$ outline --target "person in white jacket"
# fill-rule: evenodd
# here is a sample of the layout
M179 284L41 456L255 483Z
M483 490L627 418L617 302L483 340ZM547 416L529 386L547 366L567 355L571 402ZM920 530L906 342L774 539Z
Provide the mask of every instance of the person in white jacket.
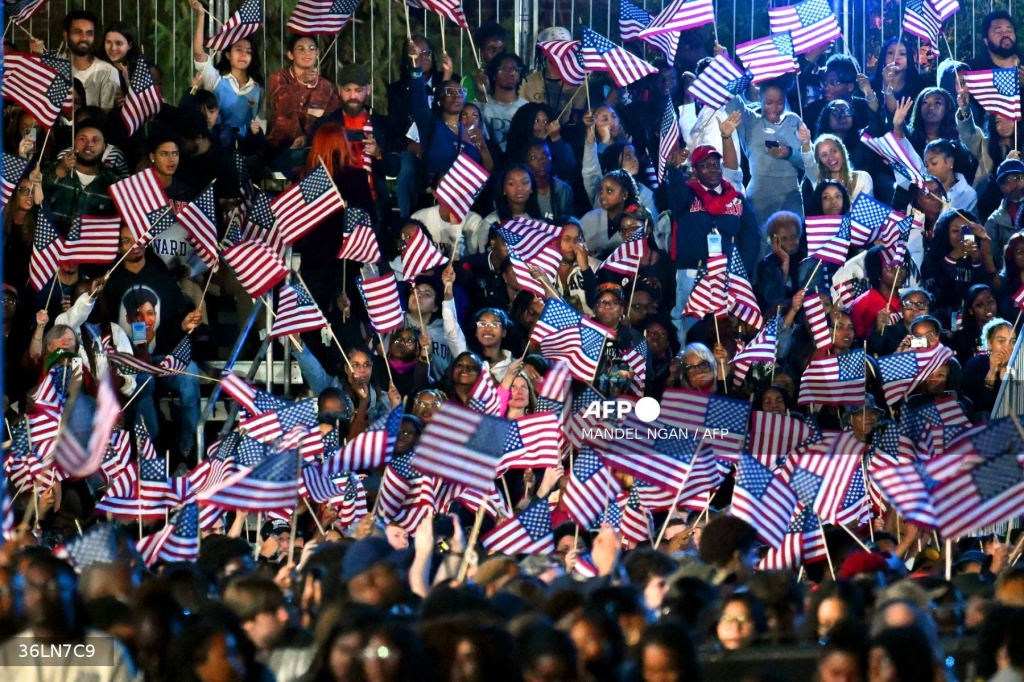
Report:
M452 222L453 217L449 209L443 205L437 205L432 207L422 209L413 214L412 218L422 222L434 242L438 244L449 244L453 246L458 243L460 256L471 254L482 253L486 250L488 231L488 227L483 218L473 211L469 211L462 222Z
M99 325L87 322L96 304L96 298L101 290L102 280L91 280L80 283L76 288L76 293L81 292L71 307L56 317L55 324L63 324L71 328L78 338L78 355L82 360L84 367L91 367L89 353L93 353L97 378L104 375L108 368L105 344ZM127 335L119 325L112 323L110 327L110 345L114 350L131 355L134 351ZM136 389L136 376L120 375L124 381L119 390L125 396L132 396ZM87 347L81 328L83 324L89 324L92 334L91 352Z
M409 296L407 312L405 318L406 326L419 329L430 336L432 343L429 375L432 381L441 377L454 357L466 347L465 337L458 323L451 285L456 277L454 271L450 266L441 272L443 285L439 285L436 278L425 276L417 277ZM439 311L441 317L435 317Z

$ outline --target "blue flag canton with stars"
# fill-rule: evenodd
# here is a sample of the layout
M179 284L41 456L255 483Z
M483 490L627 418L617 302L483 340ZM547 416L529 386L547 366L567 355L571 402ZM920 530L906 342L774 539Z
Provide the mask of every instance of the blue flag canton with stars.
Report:
M893 457L898 456L900 440L900 429L895 423L891 423L883 429L876 429L872 442L870 451L872 455L877 454L889 455Z
M167 462L163 459L144 459L140 460L140 471L139 476L141 480L152 482L157 481L166 482L168 479L166 471Z
M728 274L749 280L748 274L740 256L737 245L734 242L732 249L727 268Z
M820 524L817 516L810 507L806 507L795 516L787 530L787 533L810 533L820 530Z
M889 207L874 199L864 194L860 194L857 198L851 210L851 219L864 226L872 230L880 228L885 222L891 211Z
M118 561L118 535L116 526L112 524L100 524L90 529L80 536L74 538L61 546L73 565L80 571L95 563L113 563Z
M584 483L601 471L603 467L602 461L592 447L586 446L580 450L579 454L575 458L572 474L579 481Z
M54 70L70 83L72 76L72 68L69 60L59 57L57 50L50 50L42 53L40 56L42 63ZM29 3L35 0L28 0Z
M770 37L777 50L780 55L785 55L794 56L794 52L795 52L792 39L790 32L786 32L772 35Z
M246 0L238 11L241 22L247 24L261 23L262 21L260 0Z
M269 457L253 470L249 477L250 480L263 481L271 483L281 483L298 482L299 472L296 452L293 448Z
M58 107L64 104L70 91L71 85L69 81L61 77L57 77L51 82L46 91L45 96L53 106Z
M267 457L267 449L265 446L254 439L243 435L237 447L237 463L240 467L251 468L259 466Z
M595 401L600 401L601 397L594 388L587 386L578 394L572 397L572 412L579 412L584 410Z
M394 456L389 464L393 471L404 479L409 480L417 478L421 475L418 471L412 468L412 463L414 456L414 451Z
M650 24L652 19L651 15L642 9L624 0L620 4L620 22L625 21L636 21L645 27Z
M60 236L54 225L52 219L52 214L45 207L37 213L34 240L34 248L41 251L50 245ZM7 170L5 167L5 178Z
M734 95L739 95L746 91L752 82L753 80L753 74L748 70L744 71L742 76L731 80L724 85L725 90Z
M518 426L509 420L484 415L473 434L466 443L466 447L477 452L492 456L496 458L509 451L508 447L513 441L518 441L518 447L522 447L522 442L519 436Z
M148 237L151 239L157 236L170 227L175 224L176 220L172 207L169 205L158 208L145 214L147 221L151 226L148 232Z
M613 50L617 47L606 38L586 26L582 26L582 49L591 49L602 55Z
M621 508L617 503L613 497L608 502L604 511L591 526L590 530L599 532L604 524L608 524L618 532L621 526L623 513Z
M864 467L859 467L855 472L842 503L839 509L844 510L852 506L865 498L867 492L865 486L862 472Z
M270 206L271 197L267 193L261 190L256 190L251 208L248 215L249 221L261 228L268 231L272 229L276 221Z
M1021 468L1022 462L1015 455L1024 452L1024 445L1010 417L989 422L985 429L970 437L971 442L979 453L1000 462L989 460L971 471L981 491L983 481L994 490L996 485L1003 485L1005 489L1020 482L1024 473Z
M231 432L224 437L217 445L214 458L221 461L226 461L230 458L234 457L240 445L242 439L241 435L235 432Z
M797 467L792 474L790 481L790 486L802 504L811 509L813 505L823 482L823 478L802 467Z
M176 346L172 352L171 355L176 361L182 365L186 366L191 363L192 345L191 337L186 334Z
M741 434L746 431L751 409L750 401L739 400L723 397L711 396L709 402L704 421L704 425L709 428L728 429L730 434Z
M297 304L299 306L305 307L314 306L315 302L302 284L298 282L295 282L290 285L294 290L296 294Z
M131 75L131 88L135 95L138 95L147 89L155 86L155 81L153 78L149 62L144 56L139 55Z
M198 505L195 503L191 503L184 506L171 517L170 521L174 526L174 534L180 536L188 538L198 537Z
M901 413L900 428L901 433L909 438L912 442L917 443L928 422L940 425L944 420L937 407L933 402L913 410L905 404Z
M11 434L12 436L11 443L7 451L7 459L15 457L22 457L28 455L31 449L27 424L26 420L22 420L13 428Z
M919 368L916 353L912 351L909 351L881 358L878 361L882 382L888 382L905 379L911 379L916 376Z
M341 477L345 479L343 499L344 501L351 502L357 499L359 490L359 478L353 473L341 474ZM340 480L335 483L340 485Z
M29 162L18 157L5 153L3 155L3 179L13 185L17 183L24 174L29 165Z
M581 314L567 304L555 298L549 298L541 315L541 320L547 325L557 330L563 330L573 326L578 326L582 318Z
M547 500L542 499L538 499L527 507L517 518L529 535L531 539L535 541L552 534L551 519Z
M330 13L343 16L351 16L356 10L360 0L334 0L330 9Z
M311 429L317 427L317 422L316 403L314 398L309 398L298 402L278 412L278 416L280 421L282 430L286 433L299 426L307 427Z
M216 225L216 207L212 182L191 202L200 212Z
M331 190L332 185L329 177L323 166L318 166L315 170L300 182L300 190L303 200L307 205L315 201Z
M864 369L865 357L863 349L857 349L837 356L839 372L839 380L844 381L850 381L864 378L865 374L865 367Z
M369 216L364 209L353 207L345 210L344 223L344 231L346 234L350 233L361 226L371 227L371 221Z
M743 488L749 494L759 499L764 496L774 479L773 473L758 460L748 456L743 458L736 480L736 485Z
M993 69L993 83L1000 95L1011 97L1016 97L1020 95L1019 80L1019 76L1016 68L1002 68L998 69Z
M695 438L687 438L679 436L669 436L663 438L659 437L655 438L652 446L655 453L669 457L671 459L689 466L693 466L693 457L699 445L699 440Z
M673 126L678 126L675 110L670 99L669 99L663 112L660 133L661 139L663 139L672 132Z
M585 355L590 359L595 360L599 359L605 343L607 339L605 335L587 326L580 326L580 332L582 349Z
M795 10L803 27L807 27L828 17L833 13L831 8L826 0L805 0L795 5Z

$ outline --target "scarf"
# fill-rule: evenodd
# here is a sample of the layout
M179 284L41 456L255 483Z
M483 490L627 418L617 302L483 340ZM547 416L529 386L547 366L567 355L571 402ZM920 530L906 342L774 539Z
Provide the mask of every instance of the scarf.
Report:
M400 374L405 374L412 370L416 364L416 360L408 361L403 361L392 359L388 361L393 370Z
M708 213L715 216L723 215L726 211L729 205L741 196L739 193L731 184L724 180L721 183L722 193L718 195L714 195L696 180L691 180L686 183L698 197Z

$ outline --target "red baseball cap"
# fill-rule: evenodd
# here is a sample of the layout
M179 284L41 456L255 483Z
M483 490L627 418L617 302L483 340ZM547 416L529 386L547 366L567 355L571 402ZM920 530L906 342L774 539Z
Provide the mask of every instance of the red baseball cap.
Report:
M704 144L696 147L691 153L689 159L691 167L701 164L707 157L713 154L719 156L717 157L722 158L722 154L712 145L708 144Z

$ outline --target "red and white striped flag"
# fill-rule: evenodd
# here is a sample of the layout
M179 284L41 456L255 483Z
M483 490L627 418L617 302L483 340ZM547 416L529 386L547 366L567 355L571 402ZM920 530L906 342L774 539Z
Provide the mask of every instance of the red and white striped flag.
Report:
M217 245L217 214L212 181L205 189L182 210L177 217L178 222L182 224L186 231L187 240L195 247L196 253L210 269L215 272L219 269L219 251Z
M709 256L707 262L698 273L698 279L684 307L683 315L702 318L707 314L712 313L718 318L724 318L728 312L728 304L726 294L726 276L728 265L728 258L723 254L714 254Z
M546 275L548 282L554 282L562 258L554 245L553 239L546 231L532 230L517 233L500 226L498 231L506 245L511 263L520 287L529 291L540 297L546 297L546 288L531 273L531 268L537 267Z
M775 548L782 547L787 529L796 509L797 496L783 478L760 461L749 455L743 454L737 465L737 470L730 514L751 524L765 543Z
M560 460L560 424L557 416L550 412L545 412L522 416L513 420L504 444L504 451L499 466L499 475L504 473L507 469L524 468L549 468L557 466Z
M347 471L360 471L376 469L389 461L392 455L399 428L404 414L400 404L386 416L371 424L369 428L348 441L342 450L329 457L331 472L335 474Z
M844 219L843 215L828 215L824 216L809 216L805 218L805 229L808 253L814 254L824 248L838 232Z
M218 33L208 38L205 46L214 50L223 50L228 48L236 42L250 35L259 29L263 22L260 0L245 0L240 8L223 25Z
M780 570L795 569L802 565L827 559L824 536L819 519L811 509L798 504L796 513L790 522L780 548L771 548L756 568L763 570Z
M597 269L598 271L605 269L618 274L632 277L636 276L641 260L649 255L649 250L644 227L639 227L631 237L616 248Z
M252 298L260 297L284 279L290 271L278 256L264 243L252 240L248 240L239 243L226 250L223 254L225 261L236 274L239 282Z
M587 73L582 64L581 41L547 41L537 43L537 47L544 54L553 70L564 83L571 86L579 86L583 84Z
M738 386L742 384L754 362L775 363L777 351L779 314L776 314L761 330L750 343L743 347L738 349L736 354L730 362L734 367L734 384Z
M152 566L159 561L176 562L194 562L198 557L200 541L199 536L199 506L195 503L189 503L174 512L165 528L138 541L136 547L147 566Z
M551 523L551 514L546 500L538 499L514 518L507 521L483 536L481 542L488 551L504 553L508 555L523 554L549 554L555 551L554 538Z
M153 77L150 64L144 55L139 54L136 58L130 77L128 92L121 113L121 117L127 129L129 136L133 134L151 117L159 113L162 107L162 102L160 90Z
M129 228L138 246L144 246L155 236L172 225L175 220L170 201L156 177L156 172L152 167L109 186L109 192L119 213Z
M750 454L764 463L766 458L776 458L817 440L821 437L820 431L797 418L785 415L760 411L753 411L748 435L747 448Z
M266 512L293 506L298 502L301 479L299 470L297 453L294 449L283 451L268 457L255 468L242 470L234 474L217 486L211 488L198 495L199 501L207 505L225 509L241 510L255 512Z
M299 182L272 200L270 206L275 218L275 229L285 245L292 244L306 234L331 214L345 207L345 203L324 166L320 165Z
M315 331L326 327L328 323L313 299L301 284L296 282L282 286L278 293L277 312L272 324L271 333L272 338Z
M807 291L803 303L803 310L816 347L820 351L827 351L832 348L832 338L825 312L823 303L819 294L813 291Z
M869 148L877 153L892 167L894 171L904 176L920 188L925 189L926 185L920 168L914 165L899 139L895 137L894 133L890 132L882 137L877 138L865 133L861 135L861 141Z
M574 521L585 529L592 527L602 516L609 501L617 498L622 489L619 483L591 446L584 446L575 458L562 499L567 511Z
M293 10L286 25L289 30L299 35L336 34L342 30L354 14L359 4L359 0L300 0Z
M18 0L5 10L5 14L19 26L23 24L41 9L47 0Z
M345 233L342 246L337 256L338 260L351 260L366 264L380 263L381 255L376 236L369 216L365 210L355 207L348 207L345 213Z
M690 87L690 93L695 99L715 109L723 107L736 96L742 94L753 80L753 76L743 71L726 54L719 54L714 59L701 73Z
M673 154L680 144L680 136L677 115L673 103L670 98L666 103L661 122L659 141L659 154L657 172L658 182L664 182L666 170Z
M798 404L802 405L815 403L843 405L851 404L856 405L863 403L865 388L865 368L866 356L863 350L855 349L839 355L820 355L813 358L802 376L798 400Z
M33 288L37 291L42 291L47 284L55 277L63 247L63 240L53 222L53 217L45 203L37 213L32 252L30 256L29 267L29 280Z
M73 221L67 237L62 243L60 256L62 261L74 263L107 263L117 258L120 238L120 219L116 217L83 216L79 215Z
M837 457L830 454L803 454L797 456L794 469L789 481L790 486L803 505L812 509L825 522L835 522L855 476L859 472L862 462L860 457ZM833 447L844 434L853 432L845 432L838 435Z
M25 175L29 165L28 161L19 157L4 152L2 163L2 174L0 174L0 209L6 206L14 192L18 184Z
M404 243L402 253L403 281L412 281L423 272L440 266L449 260L432 242L423 230L417 229L409 240Z
M383 334L404 327L404 315L400 302L394 273L388 274L368 279L357 278L357 286L363 299L373 329L376 333Z
M622 48L612 43L608 39L585 26L581 27L583 37L581 51L583 67L592 71L602 71L609 72L613 80L618 87L625 87L657 71L653 66Z
M470 30L462 5L461 0L407 0L410 6L421 8L434 12L454 23L464 30Z
M987 112L1005 117L1015 121L1021 120L1021 104L1019 74L1017 68L1000 68L978 71L963 71L963 79L970 93Z
M470 394L468 406L472 409L482 413L494 416L502 416L501 404L498 394L498 388L490 371L489 362L484 361L479 377Z
M878 362L885 399L889 405L893 405L906 397L923 381L935 371L954 357L953 351L940 343L933 348L921 350L911 350L880 358Z
M505 451L504 445L513 426L511 421L486 415L451 403L445 403L424 430L412 465L423 474L486 491L497 477L498 466Z
M18 52L6 52L3 57L3 69L2 94L4 98L12 100L39 122L41 126L49 130L57 119L71 89L71 82L38 55Z
M771 33L790 32L796 54L804 54L819 46L827 44L842 37L841 29L831 6L827 0L804 0L796 4L768 9Z
M661 11L648 27L640 32L641 37L649 37L673 31L687 30L715 22L714 7L712 0L674 0Z
M760 308L737 247L734 242L728 264L726 293L730 311L740 319L759 330L764 324Z
M736 57L741 60L744 66L753 76L753 83L757 84L799 70L794 54L793 40L789 32L782 32L736 45L735 50Z
M945 481L934 490L932 495L942 536L952 538L968 535L982 528L994 525L1019 515L1024 505L1024 472L1020 452L1024 451L1024 446L1010 418L991 421L981 433L971 429L949 444L951 450L985 456L980 461L974 460L953 478Z
M489 178L489 174L483 167L464 152L461 152L438 184L435 195L441 205L445 206L451 213L450 223L460 223L466 218L474 201Z

